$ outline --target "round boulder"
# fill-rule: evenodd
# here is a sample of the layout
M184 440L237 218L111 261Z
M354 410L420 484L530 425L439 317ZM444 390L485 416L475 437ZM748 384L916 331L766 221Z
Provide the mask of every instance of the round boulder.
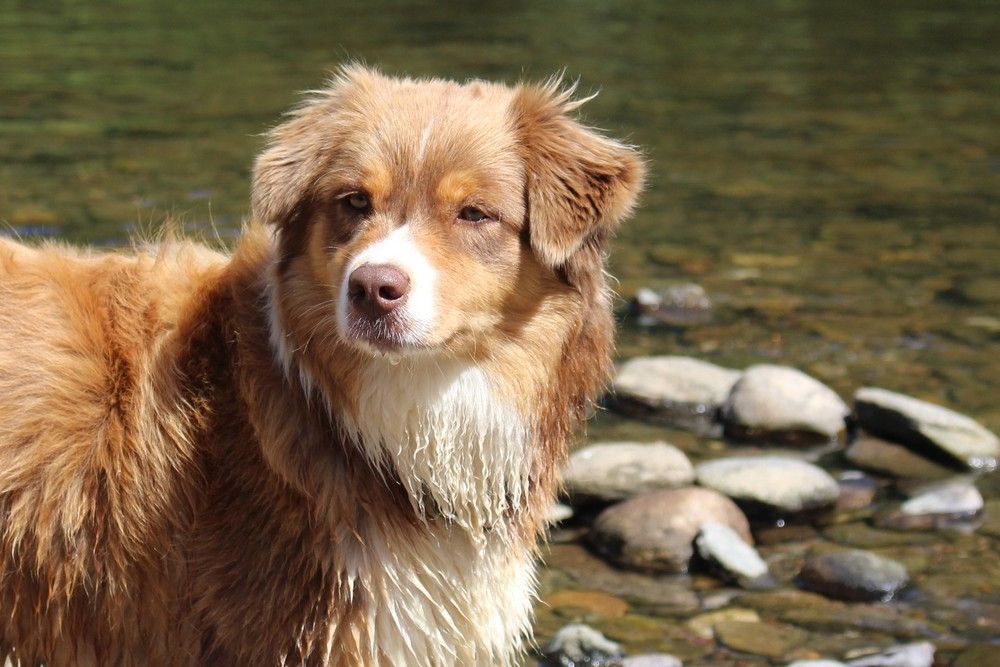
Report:
M680 573L686 571L693 554L693 542L704 523L715 522L723 524L732 529L748 544L752 543L749 524L742 512L731 500L712 490L694 487L653 492L637 496L608 508L598 515L588 536L589 541L595 551L610 561L627 568L650 572Z
M685 454L672 445L663 442L647 443L622 442L618 443L601 443L588 446L574 452L563 469L562 476L565 489L574 505L615 502L649 491L674 488L690 485L694 478L693 467Z
M786 441L821 441L833 439L846 427L845 420L849 413L848 407L834 391L801 371L790 367L763 364L750 367L733 387L722 409L727 435L738 439L755 440L768 439Z
M838 498L840 490L836 480L818 466L793 458L777 456L759 456L755 457L733 457L718 459L701 464L695 469L698 483L754 508L778 513L807 511L833 504Z
M908 574L903 564L862 550L844 550L813 556L806 560L799 577L804 587L832 598L850 601L861 601L888 600L908 582Z
M1000 455L1000 438L970 418L943 407L901 394L878 388L859 389L854 396L855 413L861 426L871 433L908 446L923 454L944 462L961 465L973 470L993 470Z

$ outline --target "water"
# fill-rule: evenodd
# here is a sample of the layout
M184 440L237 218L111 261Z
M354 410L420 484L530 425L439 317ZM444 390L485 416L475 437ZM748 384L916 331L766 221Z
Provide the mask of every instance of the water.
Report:
M586 91L602 91L584 110L588 121L644 147L652 173L642 209L617 237L611 262L622 295L679 281L703 284L717 305L713 321L679 329L622 327L620 354L679 352L737 367L764 360L801 367L849 397L856 387L871 383L950 405L1000 432L1000 49L1000 4L938 1L898 3L825 2L565 3L483 2L474 11L450 3L356 2L179 2L162 3L4 2L0 17L0 229L26 236L115 245L174 216L193 232L228 240L247 212L249 168L264 130L338 62L357 57L393 73L505 79L542 78L562 69ZM591 437L664 437L661 429L602 415L591 427ZM710 446L687 435L670 433L687 450Z

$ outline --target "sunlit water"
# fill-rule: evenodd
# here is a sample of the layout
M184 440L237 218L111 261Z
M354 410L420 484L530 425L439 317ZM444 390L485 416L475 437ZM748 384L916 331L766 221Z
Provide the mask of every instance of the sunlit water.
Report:
M602 91L585 109L587 120L644 148L652 174L643 207L621 232L610 260L624 298L640 287L692 281L705 286L716 305L713 321L681 329L622 327L619 354L687 353L737 368L764 360L801 367L848 397L860 385L875 384L949 405L1000 431L1000 8L996 4L939 2L883 3L766 2L736 3L480 3L475 12L444 4L388 2L325 3L181 2L116 4L35 2L0 4L0 220L6 233L115 245L173 215L194 232L229 237L247 213L249 167L266 128L337 63L356 57L395 73L505 79L542 78L563 69L586 91ZM672 437L695 456L711 443L603 415L590 428L591 437ZM976 599L1000 604L994 583ZM996 480L982 485L995 498Z

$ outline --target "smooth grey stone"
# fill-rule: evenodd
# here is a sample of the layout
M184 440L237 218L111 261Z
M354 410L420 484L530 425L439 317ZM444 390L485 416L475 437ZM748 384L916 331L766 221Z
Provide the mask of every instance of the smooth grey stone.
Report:
M875 435L904 444L920 452L940 460L961 464L972 470L995 470L1000 452L1000 438L970 418L946 408L908 396L883 389L870 387L857 390L854 399L856 415L861 426Z
M659 653L655 654L644 654L626 657L621 662L622 667L683 667L682 661L673 655Z
M706 522L701 527L695 542L699 555L704 559L720 567L741 586L754 589L770 587L773 583L767 565L752 546L748 544L729 526L716 522Z
M541 664L562 667L609 667L619 665L623 654L620 645L608 639L598 631L584 624L570 624L560 629L553 638L544 651Z
M709 489L689 487L681 489L658 491L640 495L605 509L595 520L588 538L597 553L613 563L639 571L676 573L685 572L693 555L693 542L701 527L708 522L717 522L730 526L746 543L752 543L749 524L741 510L729 498Z
M840 490L836 480L818 466L797 459L777 456L761 456L757 457L729 457L702 463L696 467L696 476L699 484L711 488L736 500L762 505L767 508L787 512L796 512L814 509L832 504L837 500Z
M851 660L847 664L851 667L930 667L934 664L935 648L933 644L925 641L893 647L879 653Z
M900 510L903 514L912 515L946 514L955 515L972 515L981 511L984 506L984 498L972 483L961 481L950 481L927 488L906 501L901 505Z
M690 485L694 478L693 467L685 454L672 445L663 442L647 443L622 442L618 443L600 443L588 446L574 452L563 469L562 476L565 490L574 504L604 503L625 499L644 492L680 487Z
M807 559L798 577L806 588L833 598L851 601L888 600L907 583L909 578L905 567L896 561L859 550L843 550L813 556Z

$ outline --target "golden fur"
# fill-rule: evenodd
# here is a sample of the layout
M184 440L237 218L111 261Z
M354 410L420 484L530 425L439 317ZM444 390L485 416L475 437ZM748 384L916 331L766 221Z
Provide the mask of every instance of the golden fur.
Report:
M24 665L391 665L510 664L530 623L534 549L568 439L609 370L612 324L602 262L607 238L633 205L644 171L635 152L580 125L569 116L579 104L553 84L508 86L388 78L351 66L272 131L254 170L253 203L256 218L230 256L187 242L167 242L126 255L0 241L0 653ZM433 269L433 314L414 347L382 350L375 333L338 329L337 290L353 256L395 235L400 248ZM364 216L343 206L344 193L362 190L372 202ZM483 224L465 223L455 212L470 205L490 214Z

